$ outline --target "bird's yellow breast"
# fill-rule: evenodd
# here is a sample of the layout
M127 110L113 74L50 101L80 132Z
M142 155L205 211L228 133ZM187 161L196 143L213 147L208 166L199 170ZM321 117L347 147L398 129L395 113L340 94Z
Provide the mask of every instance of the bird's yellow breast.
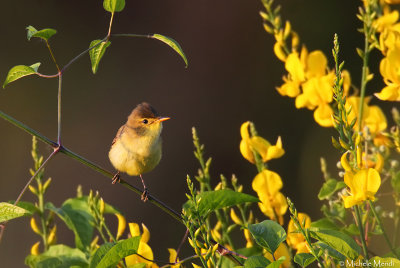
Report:
M114 167L119 171L127 173L129 175L134 176L145 173L152 170L159 162L161 158L161 139L160 135L161 129L153 133L157 135L151 135L139 136L134 134L129 128L125 128L120 135L116 137L115 141L110 150L109 155L110 160Z

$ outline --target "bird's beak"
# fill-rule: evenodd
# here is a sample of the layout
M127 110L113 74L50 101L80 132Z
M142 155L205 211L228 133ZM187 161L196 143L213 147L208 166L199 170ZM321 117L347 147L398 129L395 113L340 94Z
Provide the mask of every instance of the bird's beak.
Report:
M159 117L157 121L160 122L162 122L170 119L170 117Z

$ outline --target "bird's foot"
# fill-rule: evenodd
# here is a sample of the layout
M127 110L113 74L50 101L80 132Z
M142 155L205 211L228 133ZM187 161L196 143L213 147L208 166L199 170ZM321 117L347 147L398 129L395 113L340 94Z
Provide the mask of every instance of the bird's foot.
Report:
M144 190L141 196L141 200L144 202L145 202L149 199L148 198L149 193L147 188L144 188Z
M112 180L112 184L116 184L118 182L119 184L120 180L120 172L118 172L113 176Z

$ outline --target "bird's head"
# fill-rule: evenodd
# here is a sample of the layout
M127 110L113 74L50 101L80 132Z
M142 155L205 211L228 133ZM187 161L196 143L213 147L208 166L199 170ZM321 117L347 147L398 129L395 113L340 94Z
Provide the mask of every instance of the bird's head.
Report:
M127 126L135 131L139 135L146 135L155 136L159 135L162 129L162 122L171 118L167 117L163 117L159 116L156 110L147 102L143 102L135 107L131 114L128 117Z

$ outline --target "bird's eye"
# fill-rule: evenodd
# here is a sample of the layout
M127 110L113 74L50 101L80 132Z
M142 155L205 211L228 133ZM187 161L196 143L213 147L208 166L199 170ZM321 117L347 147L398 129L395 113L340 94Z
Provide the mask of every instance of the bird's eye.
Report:
M145 119L141 121L143 122L141 123L147 124L149 122L147 121L149 120Z

